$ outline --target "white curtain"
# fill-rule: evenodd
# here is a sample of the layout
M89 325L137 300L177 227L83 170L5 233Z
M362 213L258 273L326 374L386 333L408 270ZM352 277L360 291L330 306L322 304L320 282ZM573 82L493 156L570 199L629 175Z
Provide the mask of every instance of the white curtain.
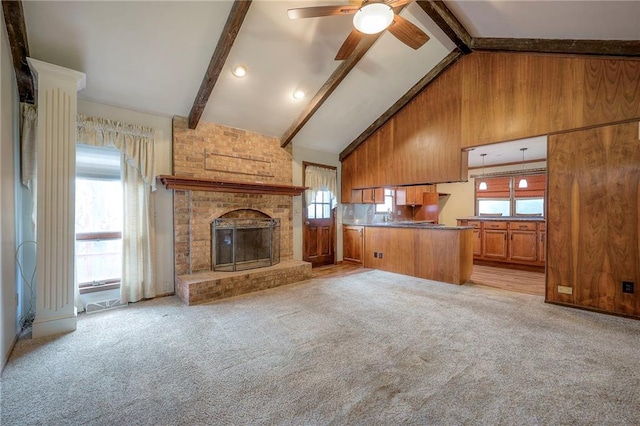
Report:
M307 205L311 204L316 197L317 192L326 190L330 191L332 195L331 202L331 208L335 207L337 203L336 197L337 193L337 173L336 169L308 165L305 169L305 185L309 188L305 193Z
M155 190L155 137L153 129L99 118L88 117L78 113L78 143L89 145L116 148L122 153L124 200L123 247L123 268L121 284L121 303L135 302L145 298L155 297L154 260L155 242L152 199L149 194Z
M21 139L21 178L22 182L30 191L32 201L31 224L34 236L36 232L36 204L37 200L36 193L36 180L37 176L36 157L37 112L37 108L33 105L21 103L22 112Z

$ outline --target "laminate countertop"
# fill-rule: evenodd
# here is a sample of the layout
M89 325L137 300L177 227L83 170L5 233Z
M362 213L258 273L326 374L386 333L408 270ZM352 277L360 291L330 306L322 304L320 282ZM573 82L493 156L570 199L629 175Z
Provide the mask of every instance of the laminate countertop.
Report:
M431 229L436 230L458 230L471 229L474 227L468 226L448 226L440 224L435 224L429 221L401 221L399 222L387 222L369 223L365 223L343 222L343 226L357 226L374 227L397 228Z
M515 221L538 222L545 222L545 218L540 216L469 216L471 217L458 218L458 220L464 220L487 221Z

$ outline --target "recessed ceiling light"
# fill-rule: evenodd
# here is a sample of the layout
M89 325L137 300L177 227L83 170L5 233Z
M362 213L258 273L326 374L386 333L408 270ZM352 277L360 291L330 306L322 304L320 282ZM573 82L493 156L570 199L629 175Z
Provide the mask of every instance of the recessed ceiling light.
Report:
M240 78L244 77L247 73L247 68L243 65L237 65L233 68L232 73L233 75L239 78Z
M293 92L293 98L298 100L304 98L305 94L303 90L298 89Z

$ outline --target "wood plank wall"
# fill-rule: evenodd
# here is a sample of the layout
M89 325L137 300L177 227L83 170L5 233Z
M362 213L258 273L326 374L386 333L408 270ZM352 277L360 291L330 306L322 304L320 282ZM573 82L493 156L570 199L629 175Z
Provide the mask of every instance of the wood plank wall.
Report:
M633 316L640 318L640 122L629 123L555 135L549 138L547 166L549 179L547 224L548 252L546 301ZM622 280L635 282L634 294L622 293ZM557 286L570 287L572 294L560 293Z
M487 53L479 52L464 58L463 69L462 146L468 147L613 123L640 117L640 60L632 59L584 58L525 54Z
M460 150L464 148L620 122L640 117L640 60L635 58L623 59L571 57L517 53L475 52L461 59L424 90L343 161L343 202L348 202L350 188L459 181L466 178Z

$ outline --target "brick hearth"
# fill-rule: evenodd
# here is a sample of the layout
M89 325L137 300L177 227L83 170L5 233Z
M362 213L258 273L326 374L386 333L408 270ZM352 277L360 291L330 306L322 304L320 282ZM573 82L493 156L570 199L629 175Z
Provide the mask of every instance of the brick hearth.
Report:
M187 305L199 304L261 290L311 279L311 263L293 260L287 260L271 267L267 267L238 272L207 272L177 276L176 294Z

